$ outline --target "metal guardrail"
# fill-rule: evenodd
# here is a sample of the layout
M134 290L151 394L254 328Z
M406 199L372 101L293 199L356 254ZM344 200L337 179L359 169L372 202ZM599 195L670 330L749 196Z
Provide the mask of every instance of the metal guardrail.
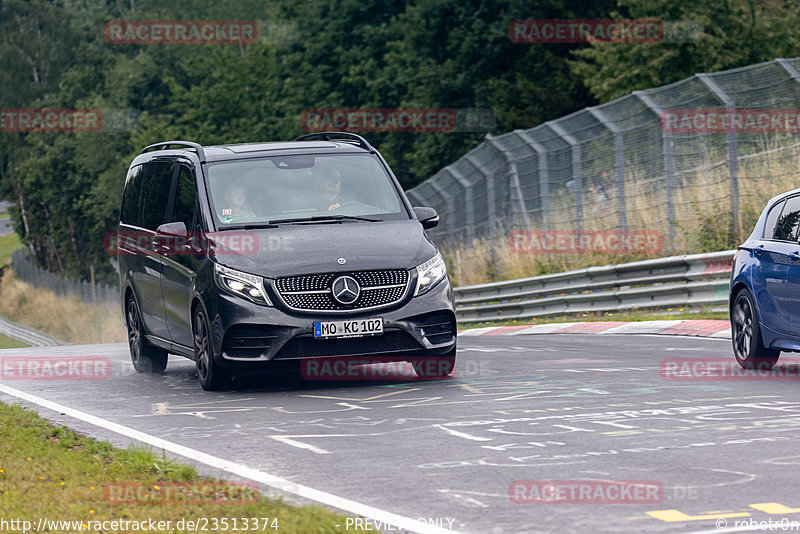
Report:
M734 250L713 253L678 256L591 268L561 273L493 283L454 288L458 322L471 322L504 319L522 319L557 314L630 310L651 308L727 306L730 274Z
M9 320L0 316L0 333L28 344L33 347L46 346L56 346L68 344L49 335L34 329Z

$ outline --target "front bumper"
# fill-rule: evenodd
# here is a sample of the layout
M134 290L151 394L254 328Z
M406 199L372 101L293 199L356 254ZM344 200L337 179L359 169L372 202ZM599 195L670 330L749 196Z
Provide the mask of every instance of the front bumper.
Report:
M279 304L275 307L261 306L221 291L206 306L209 313L215 355L218 363L226 367L242 366L246 367L262 365L266 362L288 361L306 358L338 356L367 356L378 359L395 360L411 357L443 355L452 350L456 342L456 326L451 286L447 281L442 281L424 295L417 297L409 295L396 305L389 308L337 314L318 314L290 311ZM383 317L384 331L382 335L356 338L318 339L313 338L313 323L317 321L330 321L351 320L375 317Z

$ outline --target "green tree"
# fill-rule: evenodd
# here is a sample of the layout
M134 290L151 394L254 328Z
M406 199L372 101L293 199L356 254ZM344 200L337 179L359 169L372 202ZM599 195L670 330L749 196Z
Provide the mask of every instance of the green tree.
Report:
M771 60L777 57L794 57L800 55L800 35L796 30L800 17L796 2L784 0L719 0L712 2L697 2L693 0L618 0L619 11L613 13L614 18L654 18L664 21L689 21L701 24L703 31L694 42L684 43L657 42L653 43L599 43L574 51L575 59L571 64L572 70L597 99L604 102L623 96L634 90L640 90L668 84L701 72L714 72Z

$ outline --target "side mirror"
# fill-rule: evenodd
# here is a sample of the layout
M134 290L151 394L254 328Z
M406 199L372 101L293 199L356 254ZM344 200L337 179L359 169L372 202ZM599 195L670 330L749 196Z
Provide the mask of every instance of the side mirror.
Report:
M157 234L177 236L183 237L187 237L188 233L185 223L180 221L176 222L167 223L160 225L156 230Z
M422 225L424 229L429 229L434 228L438 225L440 220L438 215L435 209L428 207L415 207L414 210L415 214Z

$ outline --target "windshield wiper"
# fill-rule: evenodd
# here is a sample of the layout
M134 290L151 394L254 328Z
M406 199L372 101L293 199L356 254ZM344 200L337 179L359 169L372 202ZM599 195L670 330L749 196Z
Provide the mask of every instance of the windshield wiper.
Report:
M382 220L363 217L344 215L327 215L325 216L316 216L301 218L278 219L269 221L270 224L292 223L315 222L335 222L349 220L354 220L372 222L379 222Z
M268 223L248 223L232 224L219 227L219 230L227 230L231 229L242 230L249 230L269 228L277 228L278 226L271 221Z

